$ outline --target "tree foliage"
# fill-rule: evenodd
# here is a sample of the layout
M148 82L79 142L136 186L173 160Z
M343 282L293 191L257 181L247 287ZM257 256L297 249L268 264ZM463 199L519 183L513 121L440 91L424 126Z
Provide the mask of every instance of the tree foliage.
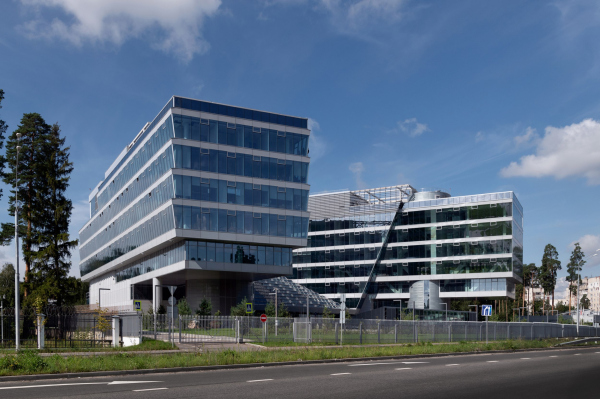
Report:
M15 299L15 269L12 263L5 263L2 267L0 274L0 298L4 297L3 303L5 307L13 307Z
M590 307L590 301L586 294L583 294L580 301L580 305L582 309L589 309Z
M192 310L188 303L186 298L184 297L177 302L178 314L181 315L190 315L192 314Z
M555 247L551 244L547 244L544 250L542 261L539 272L541 285L546 295L552 294L552 303L554 303L554 293L557 281L557 274L558 270L561 270L561 263L558 259L558 253Z
M577 286L580 279L580 273L582 269L586 262L584 258L585 256L581 248L579 243L575 243L575 246L571 254L569 262L567 265L567 274L566 279L569 283L569 291L570 295L569 302L569 310L571 306L571 296L576 295L577 293Z
M246 308L247 298L245 297L236 305L231 307L230 311L230 315L233 316L246 316Z
M204 297L200 304L198 310L197 308L196 314L202 316L210 316L212 313L212 305L211 301L206 299Z

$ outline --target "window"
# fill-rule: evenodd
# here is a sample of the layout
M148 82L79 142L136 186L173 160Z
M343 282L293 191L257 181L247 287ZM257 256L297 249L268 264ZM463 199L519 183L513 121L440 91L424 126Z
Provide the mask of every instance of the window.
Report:
M460 225L454 225L453 228L456 229L460 228Z
M402 266L408 266L408 263L402 263Z
M441 248L442 246L442 244L436 244L436 247Z
M357 286L361 284L358 282L354 282L354 285L358 285Z
M235 152L231 153L233 152L227 152L227 157L230 158L236 158L236 154Z
M459 264L460 262L460 260L453 260L454 265L455 264Z
M472 208L470 209L478 209L478 205L474 205L470 207Z
M402 229L402 232L408 232L408 229Z
M359 235L362 233L358 232L354 232L354 235Z
M326 281L325 286L330 286L330 284L331 283L327 282Z
M408 246L402 246L402 249L408 249Z
M437 225L436 230L442 230L443 228L443 226L438 226Z
M497 207L498 204L490 204L490 208L494 208Z
M261 128L257 127L253 127L252 130L255 133L261 133Z
M459 242L455 242L454 244L453 242L453 246L460 246L460 243Z
M471 242L471 245L478 245L478 242Z
M436 213L441 213L442 211L442 209L436 209Z
M234 123L229 123L228 121L227 126L227 128L230 129L236 129L236 124Z
M478 227L478 224L476 223L472 224L471 223L471 227Z
M261 156L253 156L253 161L255 161L260 162L261 160Z
M460 211L460 207L455 207L454 206L453 211Z
M200 124L207 125L209 125L209 120L207 119L200 119Z
M436 264L439 265L443 264L443 262L441 261L436 261Z
M496 226L497 224L497 222L490 222L490 226Z

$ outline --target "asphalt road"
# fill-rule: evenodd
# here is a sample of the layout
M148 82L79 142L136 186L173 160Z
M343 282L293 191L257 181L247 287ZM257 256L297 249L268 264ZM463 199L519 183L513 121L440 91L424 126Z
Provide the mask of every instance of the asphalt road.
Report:
M0 398L117 398L121 397L150 399L189 398L319 398L369 399L374 398L511 398L515 397L538 398L600 398L600 348L563 349L562 350L425 358L311 365L301 365L244 369L177 373L161 373L138 376L44 380L36 382L20 382L0 383Z

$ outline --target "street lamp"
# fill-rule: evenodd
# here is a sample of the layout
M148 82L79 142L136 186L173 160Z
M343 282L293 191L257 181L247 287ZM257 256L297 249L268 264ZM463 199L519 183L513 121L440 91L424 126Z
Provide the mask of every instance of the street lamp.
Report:
M98 291L99 291L98 300L98 307L100 311L101 309L101 304L100 306L101 302L101 291L105 290L107 291L111 289L108 288L99 288Z
M1 334L2 346L4 346L4 332L3 313L3 302L5 298L5 294L2 295L2 299L0 302L0 318Z
M277 334L278 328L277 330L278 324L278 290L276 287L274 290L274 293L270 293L267 295L275 295L275 336L277 336Z
M20 351L20 309L19 286L19 263L18 218L19 211L18 198L18 164L19 152L22 147L18 145L22 134L18 133L16 135L17 140L16 153L15 185L15 235L16 257L15 284L15 347L16 351Z

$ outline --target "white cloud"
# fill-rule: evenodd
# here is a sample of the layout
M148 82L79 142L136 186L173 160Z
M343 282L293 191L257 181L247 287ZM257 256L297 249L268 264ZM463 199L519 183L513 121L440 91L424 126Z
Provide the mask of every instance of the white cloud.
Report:
M362 188L366 188L366 184L362 179L362 174L364 171L364 166L362 162L356 162L349 165L349 169L354 175L356 183L357 188L362 189Z
M483 132L480 131L476 133L475 138L475 142L480 142L484 140L485 138L485 136Z
M540 138L538 134L537 133L536 129L529 127L528 127L523 135L514 137L514 140L517 147L521 147L533 144L537 144L539 142Z
M398 128L402 131L408 133L411 137L415 137L419 136L425 132L430 130L426 124L419 123L416 118L410 118L405 120L398 123Z
M569 253L567 258L570 257L570 254L573 249L576 242L580 244L582 250L586 256L586 263L582 272L582 275L586 276L585 270L587 267L591 267L600 265L600 251L596 251L600 248L600 235L592 235L588 234L581 237L576 241L572 242L569 246ZM593 255L598 254L595 256Z
M309 154L312 162L320 158L325 154L327 149L327 145L324 139L320 135L315 133L316 131L320 131L320 126L318 122L312 118L308 118L308 128L311 132L309 140Z
M210 47L203 37L201 30L204 18L214 15L221 4L221 0L91 0L20 0L25 5L37 9L45 7L52 8L59 8L67 14L63 19L56 18L49 22L39 18L28 22L21 27L30 37L56 38L65 40L77 46L81 46L86 42L104 42L120 45L130 38L155 38L151 46L174 55L187 62L196 55L205 53ZM156 27L160 29L161 35L152 35Z
M401 0L320 0L321 7L326 9L330 15L333 26L341 33L360 37L368 39L373 30L384 29L386 25L394 24L404 17L403 9L406 2Z
M557 179L562 179L568 177L585 177L589 184L595 185L600 184L600 123L592 119L586 119L579 123L559 128L553 127L547 127L543 138L539 140L536 146L536 154L527 155L522 157L519 162L513 162L499 172L502 177L553 177ZM529 132L525 136L534 134Z

